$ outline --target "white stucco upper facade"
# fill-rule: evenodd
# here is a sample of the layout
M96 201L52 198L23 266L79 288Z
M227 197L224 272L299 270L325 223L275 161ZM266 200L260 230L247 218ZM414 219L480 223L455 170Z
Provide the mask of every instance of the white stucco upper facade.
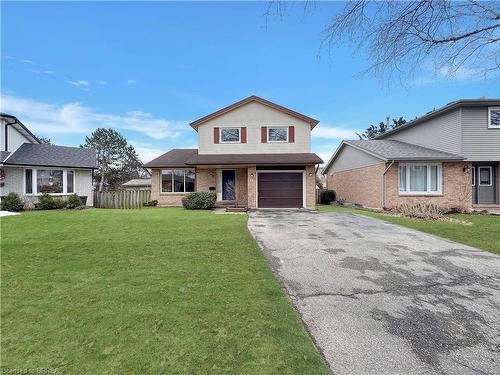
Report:
M198 134L198 150L199 154L233 154L286 153L309 153L311 148L311 124L298 118L255 101L252 101L197 126ZM239 143L216 143L214 140L214 129L224 127L246 127L246 143L241 143L241 136ZM293 126L294 130L294 141L277 143L269 142L263 142L261 137L262 127L275 127L288 127Z

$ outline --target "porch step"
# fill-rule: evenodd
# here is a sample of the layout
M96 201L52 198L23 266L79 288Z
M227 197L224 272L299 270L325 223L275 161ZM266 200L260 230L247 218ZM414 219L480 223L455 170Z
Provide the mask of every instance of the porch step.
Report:
M248 210L247 207L236 207L232 206L234 207L226 207L226 212L246 212Z

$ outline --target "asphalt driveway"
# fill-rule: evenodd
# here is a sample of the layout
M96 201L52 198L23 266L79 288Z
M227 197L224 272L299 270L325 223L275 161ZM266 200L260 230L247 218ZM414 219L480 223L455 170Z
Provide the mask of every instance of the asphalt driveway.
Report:
M334 374L471 374L500 374L500 257L467 246L371 218L347 213L284 211L259 211L250 213L249 228L284 285L303 321Z

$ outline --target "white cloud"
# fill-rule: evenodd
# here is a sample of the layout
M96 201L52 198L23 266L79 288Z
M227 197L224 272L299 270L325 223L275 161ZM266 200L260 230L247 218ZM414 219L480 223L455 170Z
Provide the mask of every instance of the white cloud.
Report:
M6 59L14 59L12 56L8 55L4 55L3 58Z
M138 111L129 112L123 115L99 112L78 102L63 104L53 104L7 95L3 95L1 99L1 111L14 114L29 126L34 132L58 134L87 134L100 127L123 129L141 133L155 139L163 139L177 137L183 130L189 130L186 122L158 118L149 113Z
M73 85L77 87L88 87L90 85L88 81L84 80L67 80L66 82L69 84Z
M20 61L24 62L22 63L33 64L33 61L31 60L25 59Z
M133 84L137 82L136 81L132 79L130 79L126 82L129 84Z
M38 74L40 73L40 71L35 69L36 70L32 70L33 73Z
M142 162L148 162L168 151L168 150L156 148L154 145L147 143L132 141L128 142L134 147L138 154Z
M438 70L438 74L443 77L459 80L466 80L479 78L480 72L483 70L478 69L463 67L443 66Z
M312 136L316 138L337 139L348 139L356 137L356 130L321 124L311 132Z
M106 81L102 80L98 81L98 84L101 85L105 85L106 83Z
M54 75L55 73L55 72L50 70L46 70L45 69L44 74L50 75Z

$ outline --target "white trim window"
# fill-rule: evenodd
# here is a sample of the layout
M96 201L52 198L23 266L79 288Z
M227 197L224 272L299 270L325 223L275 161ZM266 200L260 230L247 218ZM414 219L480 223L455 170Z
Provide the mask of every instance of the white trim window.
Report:
M406 194L410 194L432 195L441 194L442 190L442 164L420 163L400 163L399 168L398 175L399 193L403 195Z
M479 169L479 186L492 186L493 182L492 179L493 181L492 175L493 175L491 166L480 166Z
M287 143L289 139L289 133L288 135L289 127L287 126L274 126L272 127L268 127L267 130L267 142L270 143Z
M488 128L500 129L500 107L489 107L488 110Z
M44 193L47 193L51 195L60 195L73 194L75 191L75 172L71 170L48 168L26 168L24 171L23 182L24 188L23 190L26 195L40 195Z
M220 127L219 132L220 130L220 143L240 143L241 141L241 128L239 127Z
M161 170L160 187L161 193L186 193L195 191L195 169L172 169L170 170Z
M473 166L472 169L472 185L473 187L476 186L476 167Z

